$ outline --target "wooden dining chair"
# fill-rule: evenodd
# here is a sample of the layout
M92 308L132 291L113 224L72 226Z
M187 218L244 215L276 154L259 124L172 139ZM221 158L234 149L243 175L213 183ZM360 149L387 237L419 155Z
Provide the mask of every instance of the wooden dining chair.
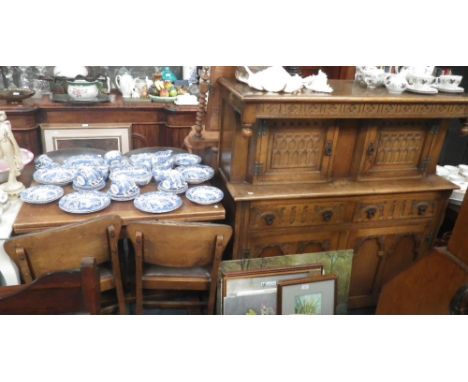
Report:
M98 314L100 311L100 301L99 272L96 266L96 259L89 257L85 257L81 262L81 266L79 270L72 270L47 274L38 278L29 284L0 287L0 314L72 314L79 313Z
M118 240L123 222L118 215L110 215L87 220L83 222L14 237L6 241L4 245L5 250L18 267L23 282L27 284L48 273L57 272L79 268L81 260L85 257L94 257L99 267L100 273L100 289L102 293L115 289L117 297L119 312L125 315L126 309L122 278L118 252Z
M143 314L143 306L151 306L181 308L205 306L208 314L213 314L215 305L216 289L219 268L223 253L232 235L232 230L230 226L220 224L156 221L152 222L137 222L127 225L128 236L135 249L136 301L136 314ZM154 301L144 298L143 290L174 291L203 291L208 292L208 298L203 301Z

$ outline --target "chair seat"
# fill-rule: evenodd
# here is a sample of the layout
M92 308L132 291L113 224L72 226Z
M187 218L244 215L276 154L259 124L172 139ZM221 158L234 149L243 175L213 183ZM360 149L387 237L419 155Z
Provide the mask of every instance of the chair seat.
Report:
M100 265L99 267L100 281L100 290L102 291L106 291L114 288L115 286L112 270L110 266L111 265Z
M184 268L163 267L149 264L145 264L142 280L143 282L143 288L156 289L189 290L207 290L209 287L211 279L210 270L204 267Z

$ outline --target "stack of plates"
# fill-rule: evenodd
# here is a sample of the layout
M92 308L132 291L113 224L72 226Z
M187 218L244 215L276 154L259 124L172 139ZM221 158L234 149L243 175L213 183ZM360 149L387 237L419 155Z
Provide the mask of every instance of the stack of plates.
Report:
M74 175L74 171L61 167L52 167L50 168L42 168L34 172L33 177L34 180L39 183L49 185L56 185L61 186L65 185L69 183L73 180Z

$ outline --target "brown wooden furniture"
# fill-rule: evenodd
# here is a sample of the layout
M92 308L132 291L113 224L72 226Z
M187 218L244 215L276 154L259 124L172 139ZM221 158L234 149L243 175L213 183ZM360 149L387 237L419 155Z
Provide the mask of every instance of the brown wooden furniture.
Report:
M118 215L122 219L122 223L124 227L129 223L135 221L160 219L164 219L188 221L210 221L223 220L225 217L225 210L222 204L205 206L194 204L183 196L183 206L177 210L169 213L161 214L152 214L141 212L134 207L133 201L123 202L112 202L109 207L101 211L95 213L82 215L66 213L59 208L58 203L54 203L43 205L36 205L24 203L21 208L13 226L14 234L20 234L42 230L47 228L58 227L65 225L84 221L90 218L112 215ZM155 184L151 183L141 188L141 193L155 191ZM63 188L66 194L74 191L70 185ZM101 191L106 192L109 185Z
M29 99L18 105L9 105L0 100L0 110L4 110L11 122L14 135L20 147L25 147L37 155L43 152L39 125L43 123L56 124L132 123L132 140L134 149L143 147L160 146L182 147L183 141L194 123L197 110L197 106L178 106L171 104L144 102L126 102L120 95L116 95L116 100L112 102L93 105L73 105L53 102L46 96L40 99Z
M250 258L341 249L355 249L349 303L350 309L375 306L382 285L427 253L441 223L450 193L455 186L434 174L448 125L453 118L466 118L468 114L468 97L464 95L444 95L428 96L406 93L393 97L383 88L373 90L360 87L351 81L337 80L329 82L335 91L330 95L316 94L307 91L300 94L271 94L255 91L234 79L220 79L222 103L219 167L226 196L225 204L234 233L233 258Z
M87 257L82 259L80 270L74 270L45 274L29 284L16 286L0 287L0 314L63 314L80 313L99 314L100 308L99 275L95 259Z
M100 268L100 288L102 292L115 289L120 313L125 315L126 309L121 271L117 247L117 242L121 231L122 221L118 215L110 215L89 219L83 222L14 237L6 241L4 245L5 250L18 267L23 282L28 284L50 272L57 272L79 268L82 259L89 256L94 257Z
M213 314L215 305L216 289L219 267L223 253L232 235L232 228L226 225L199 223L185 223L163 221L149 222L132 223L128 225L127 230L128 235L135 248L136 282L136 313L140 315L143 311L143 305L150 301L144 301L143 294L144 290L208 291L207 312ZM187 307L194 304L182 304L175 302L163 306L180 307ZM156 305L161 306L161 302Z
M466 307L467 299L466 286L468 282L468 237L466 228L468 224L468 199L465 198L447 248L434 248L429 255L421 259L405 271L401 273L384 285L379 299L376 314L450 314L452 304L458 304L458 311L467 313Z

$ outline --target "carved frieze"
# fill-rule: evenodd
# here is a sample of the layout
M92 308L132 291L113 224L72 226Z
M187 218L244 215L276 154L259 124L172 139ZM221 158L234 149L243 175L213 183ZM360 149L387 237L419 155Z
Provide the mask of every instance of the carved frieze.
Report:
M433 117L442 118L446 117L451 118L464 117L468 117L468 105L461 104L419 103L342 103L325 102L321 103L261 103L257 105L257 118L308 118L312 117L317 118L382 118Z

